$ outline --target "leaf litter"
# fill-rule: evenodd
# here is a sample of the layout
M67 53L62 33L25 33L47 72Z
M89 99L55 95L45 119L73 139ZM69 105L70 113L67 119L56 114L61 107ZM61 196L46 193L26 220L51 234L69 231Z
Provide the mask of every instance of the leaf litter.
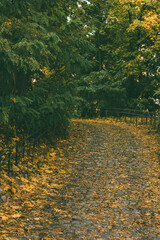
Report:
M148 134L148 130L144 128L138 128L133 125L128 125L125 123L115 122L111 120L72 120L70 126L70 133L68 139L59 141L56 148L50 149L44 163L36 174L29 177L21 177L19 185L13 180L11 181L15 191L6 204L2 204L0 208L0 240L15 239L53 239L57 240L64 239L110 239L108 240L117 239L121 240L126 239L160 239L160 187L158 156L159 144L158 135L154 135Z

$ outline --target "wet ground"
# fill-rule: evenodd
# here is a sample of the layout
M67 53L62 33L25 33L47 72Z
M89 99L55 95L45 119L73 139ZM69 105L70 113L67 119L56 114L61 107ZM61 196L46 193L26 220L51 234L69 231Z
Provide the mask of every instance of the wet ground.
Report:
M53 239L58 240L64 239L69 240L73 239L76 240L110 240L114 239L121 240L125 239L160 240L160 191L159 168L155 152L156 146L152 140L153 137L140 130L125 124L97 121L78 120L72 121L70 131L70 138L59 143L55 152L50 153L47 167L43 168L40 175L32 179L32 185L28 183L20 185L21 198L17 196L12 201L12 205L17 206L18 219L11 219L10 224L3 222L3 233L0 239L41 240Z

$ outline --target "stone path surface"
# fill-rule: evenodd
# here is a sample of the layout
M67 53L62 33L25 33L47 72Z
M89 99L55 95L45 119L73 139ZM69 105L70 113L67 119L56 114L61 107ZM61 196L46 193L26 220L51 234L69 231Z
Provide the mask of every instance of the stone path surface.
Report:
M160 191L159 168L157 161L157 155L155 154L156 142L146 132L124 124L101 121L76 120L72 122L70 132L70 138L59 143L56 152L50 153L50 161L47 169L42 169L41 175L32 179L33 191L28 191L21 185L22 196L21 201L18 197L13 200L15 205L20 207L18 211L22 215L16 223L16 232L12 220L10 226L6 227L5 237L0 237L0 239L41 240L53 239L58 240L64 239L69 240L73 239L76 240L110 240L114 239L121 240L125 239L160 240Z

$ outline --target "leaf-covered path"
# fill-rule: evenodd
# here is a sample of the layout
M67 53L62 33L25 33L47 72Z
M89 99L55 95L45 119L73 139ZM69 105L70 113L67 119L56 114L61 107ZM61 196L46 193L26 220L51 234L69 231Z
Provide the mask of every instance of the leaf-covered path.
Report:
M48 165L45 164L41 169L39 175L31 178L30 181L26 179L22 181L14 198L8 202L0 212L1 221L0 228L1 234L0 239L41 240L53 239L58 240L64 239L71 240L90 240L98 239L110 240L115 239L120 240L127 239L156 240L160 239L160 192L159 167L156 152L158 148L158 144L152 135L147 134L147 130L141 130L135 127L126 124L99 120L76 120L71 122L70 133L70 138L59 143L56 150L52 150L47 160Z

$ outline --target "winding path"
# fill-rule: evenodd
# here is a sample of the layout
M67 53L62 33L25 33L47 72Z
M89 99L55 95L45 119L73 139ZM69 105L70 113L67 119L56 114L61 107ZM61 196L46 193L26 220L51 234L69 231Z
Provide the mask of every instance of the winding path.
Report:
M45 240L49 239L58 240L64 239L69 240L73 239L76 240L103 240L121 240L125 239L160 240L160 190L159 167L156 154L157 144L153 137L147 134L147 130L141 130L125 124L99 120L76 120L71 123L69 139L60 142L57 147L56 152L51 152L48 160L49 166L42 169L41 175L32 179L33 191L27 191L23 185L21 189L22 194L20 211L22 216L16 224L17 234L12 226L8 226L8 238L0 238L1 239ZM20 204L20 199L16 197L14 204ZM26 214L29 210L29 216Z

